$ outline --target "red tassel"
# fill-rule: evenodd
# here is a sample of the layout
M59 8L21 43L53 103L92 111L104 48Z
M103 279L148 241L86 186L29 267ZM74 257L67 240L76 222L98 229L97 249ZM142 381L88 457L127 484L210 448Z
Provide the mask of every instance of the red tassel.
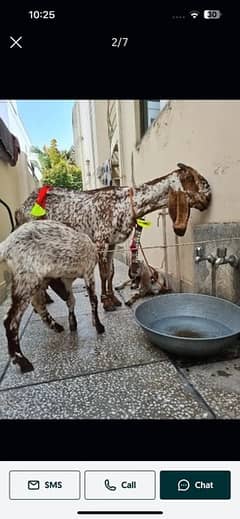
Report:
M37 199L36 198L36 203L37 203L43 208L45 208L46 202L46 195L48 191L52 189L52 187L50 186L42 186L44 187L40 188Z

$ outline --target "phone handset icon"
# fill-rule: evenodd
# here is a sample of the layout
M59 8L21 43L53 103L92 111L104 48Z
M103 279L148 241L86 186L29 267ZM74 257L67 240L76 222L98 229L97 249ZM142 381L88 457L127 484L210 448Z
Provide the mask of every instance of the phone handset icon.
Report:
M115 491L117 488L116 486L112 485L110 485L110 482L107 478L104 482L105 487L109 490L111 491Z

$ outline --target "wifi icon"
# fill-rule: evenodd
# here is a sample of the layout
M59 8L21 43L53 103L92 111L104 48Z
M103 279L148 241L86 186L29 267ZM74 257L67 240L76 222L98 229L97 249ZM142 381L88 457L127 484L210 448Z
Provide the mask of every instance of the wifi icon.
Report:
M192 18L195 19L199 16L200 12L198 11L192 11L189 13Z

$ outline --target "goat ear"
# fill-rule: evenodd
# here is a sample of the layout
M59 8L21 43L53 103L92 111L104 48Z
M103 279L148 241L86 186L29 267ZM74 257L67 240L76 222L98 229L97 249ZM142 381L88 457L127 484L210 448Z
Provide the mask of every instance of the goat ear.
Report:
M171 190L169 193L168 204L168 208L169 214L173 222L173 228L176 235L181 236L185 234L190 214L190 207L187 195L186 193L180 190L176 192Z
M175 191L170 187L169 189L168 198L168 212L174 224L177 218L177 192Z

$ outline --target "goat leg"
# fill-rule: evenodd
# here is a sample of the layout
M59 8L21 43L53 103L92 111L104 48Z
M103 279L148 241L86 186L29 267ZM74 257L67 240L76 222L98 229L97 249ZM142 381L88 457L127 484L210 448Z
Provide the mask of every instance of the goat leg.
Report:
M90 279L91 280L85 279L86 286L88 293L92 309L92 317L93 325L95 326L98 333L102 333L106 330L102 324L99 319L98 312L98 301L97 297L95 293L95 285L94 280Z
M129 280L127 280L121 284L116 286L115 285L115 290L117 290L117 291L121 290L131 283L131 280L127 279Z
M37 313L39 314L42 320L49 328L54 330L55 332L60 333L64 331L64 327L55 321L54 319L49 313L46 307L46 304L44 300L43 290L42 289L38 289L33 293L31 301L32 305Z
M133 295L130 299L125 302L125 305L128 306L132 306L133 303L140 298L143 297L139 292L135 292L137 293Z
M13 363L19 365L22 373L30 372L34 369L31 363L22 353L20 348L19 333L18 335L20 323L23 314L29 303L28 299L18 295L14 288L14 283L12 289L12 304L4 320L4 324L6 332L8 343L8 349L10 357L13 361Z
M75 308L75 298L72 289L72 284L74 280L72 279L62 279L63 284L65 285L66 291L68 295L67 298L66 303L68 307L69 313L68 320L69 318L69 325L70 331L76 331L77 327L77 321L74 310Z
M121 306L122 304L120 300L115 296L113 289L113 284L114 270L113 251L111 250L112 251L108 253L109 268L108 281L107 283L108 287L108 294L112 301L115 306Z
M54 302L54 301L50 296L46 290L45 292L45 300L46 304L50 304Z

